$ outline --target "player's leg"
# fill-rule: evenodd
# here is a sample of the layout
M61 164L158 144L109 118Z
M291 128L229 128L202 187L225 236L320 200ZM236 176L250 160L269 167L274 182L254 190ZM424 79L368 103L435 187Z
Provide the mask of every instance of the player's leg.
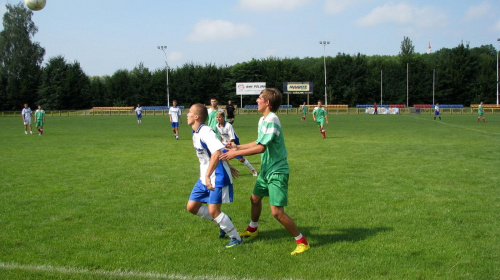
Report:
M250 199L251 203L251 220L248 226L247 227L246 231L242 232L240 232L240 236L243 237L257 237L258 235L258 221L259 221L262 209L262 200L263 196L259 196L254 194L252 194Z
M225 247L230 248L242 244L243 242L234 225L230 217L225 213L221 211L221 207L222 203L227 203L232 202L233 198L233 192L232 185L221 188L215 188L215 190L210 193L209 202L208 206L209 212L215 222L217 222L221 230L227 233L231 240Z
M203 205L203 203L208 203L209 194L209 190L201 182L201 180L198 180L193 188L191 193L186 207L189 212L200 217L204 219L213 220L212 216L210 215L209 210L207 206Z
M323 137L324 138L326 138L326 133L324 128L324 124L322 123L320 126L320 130Z
M273 174L272 180L270 180L269 189L269 194L271 207L271 211L274 218L280 222L290 233L295 239L297 245L295 249L291 254L293 255L301 253L307 251L310 247L306 239L300 232L297 226L293 220L285 213L284 208L287 204L288 196L288 182L289 174Z
M254 167L251 164L247 159L241 156L237 156L236 158L242 163L252 172L253 176L257 176L258 174Z

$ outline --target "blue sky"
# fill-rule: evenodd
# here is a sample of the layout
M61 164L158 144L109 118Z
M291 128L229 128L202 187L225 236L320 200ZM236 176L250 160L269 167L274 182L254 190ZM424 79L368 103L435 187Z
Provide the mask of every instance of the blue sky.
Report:
M123 69L131 70L141 62L152 71L165 67L165 54L156 48L159 44L167 46L167 60L171 68L180 67L186 63L226 65L269 57L288 58L321 57L325 51L327 56L334 56L338 53L376 55L398 55L404 35L411 39L418 54L427 52L429 41L434 52L442 48L454 48L462 42L469 42L471 47L491 44L498 50L500 34L500 0L474 1L455 1L448 0L434 1L340 0L184 0L149 0L145 1L91 0L47 0L47 6L42 10L34 13L33 19L39 30L34 39L46 49L45 63L51 57L61 55L69 62L78 61L87 75L112 75L116 70ZM5 13L5 3L18 4L13 0L0 0L0 14ZM325 48L318 41L331 41Z

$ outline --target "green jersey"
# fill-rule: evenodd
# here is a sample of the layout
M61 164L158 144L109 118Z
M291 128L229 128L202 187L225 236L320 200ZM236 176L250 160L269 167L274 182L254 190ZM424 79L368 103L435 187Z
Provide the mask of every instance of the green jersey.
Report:
M316 121L319 122L324 122L325 120L325 116L327 115L327 111L323 108L325 107L315 107L312 113L312 114L316 116Z
M264 116L259 120L258 129L258 138L256 143L266 146L266 150L261 155L261 174L266 175L272 173L278 173L289 174L289 166L287 160L287 152L282 131L281 124L278 117L275 113L271 112L265 117Z
M478 107L478 114L482 116L483 115L484 115L483 107L484 106L480 105Z
M218 133L217 126L217 121L216 116L218 111L223 111L223 109L221 108L217 108L217 110L214 110L214 109L210 107L208 110L208 117L206 123L209 126L214 130L214 132Z
M304 116L307 112L307 106L305 105L302 106L302 112Z
M45 114L44 110L36 110L35 115L35 119L38 120L43 120L43 118L45 115Z

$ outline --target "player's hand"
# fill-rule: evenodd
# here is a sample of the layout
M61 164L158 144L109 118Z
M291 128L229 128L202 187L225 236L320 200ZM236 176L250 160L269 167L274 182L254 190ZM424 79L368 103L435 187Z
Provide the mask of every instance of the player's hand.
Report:
M216 189L212 186L211 182L210 177L206 177L206 186L209 190L213 191Z
M231 174L233 178L235 178L239 177L239 171L235 168L231 166L229 166L230 168Z
M228 142L225 146L226 149L229 150L237 150L237 144L236 144L233 142Z
M227 152L220 155L218 159L228 161L236 157L235 152L234 150L228 150Z

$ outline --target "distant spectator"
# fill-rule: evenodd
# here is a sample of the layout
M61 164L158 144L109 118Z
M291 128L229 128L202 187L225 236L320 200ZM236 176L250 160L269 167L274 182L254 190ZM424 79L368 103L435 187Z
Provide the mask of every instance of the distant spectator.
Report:
M228 100L228 104L226 106L226 115L228 122L232 125L234 122L235 116L234 111L235 113L235 108L231 100Z

